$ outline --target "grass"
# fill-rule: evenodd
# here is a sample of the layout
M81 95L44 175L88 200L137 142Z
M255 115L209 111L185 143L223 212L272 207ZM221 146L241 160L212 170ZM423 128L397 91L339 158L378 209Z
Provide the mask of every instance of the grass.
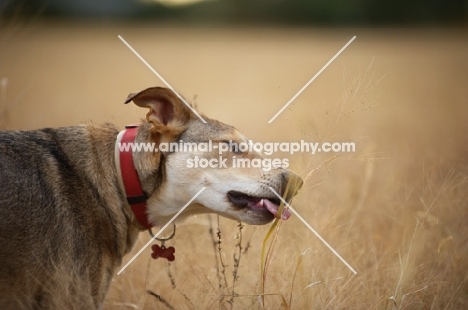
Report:
M419 185L410 188L406 185L384 193L374 191L375 197L369 197L357 215L352 207L333 206L317 220L311 220L323 231L325 236L359 273L355 276L345 267L303 227L292 219L282 224L276 237L277 241L265 281L264 305L266 309L458 309L466 307L466 231L465 227L468 179L452 170L446 174L425 175L419 184L430 183L422 195ZM214 231L221 230L215 236L207 229L198 225L190 225L182 228L175 244L179 253L175 262L170 265L162 261L151 261L140 272L146 275L146 281L140 283L136 270L145 264L135 264L130 272L123 277L118 277L107 301L109 306L132 300L138 308L163 308L161 300L140 293L134 285L142 285L161 296L176 309L261 309L260 248L266 229L245 226L241 229L234 223L221 219ZM244 249L240 252L242 243L239 234L243 230ZM349 218L356 218L353 225L349 227ZM124 281L135 290L130 293ZM150 258L141 258L142 263Z
M457 162L434 154L437 150L436 141L419 150L410 147L403 151L399 147L401 137L392 135L384 142L397 148L384 158L372 148L358 155L326 156L304 163L304 156L292 159L300 163L298 169L306 179L306 185L293 205L358 272L355 276L296 219L278 223L270 240L266 239L269 227L251 227L211 216L198 218L183 228L175 243L180 255L173 264L158 261L146 263L149 258L142 258L125 277L117 279L107 302L110 308L117 303L132 300L138 309L164 308L166 302L176 309L443 309L462 309L468 305L467 286L467 236L466 219L468 215L468 174L463 161ZM359 85L365 83L366 75L352 80L346 92L352 93L352 98L338 101L335 116L340 122L330 122L332 130L327 131L332 138L343 137L343 132L349 131L354 118L360 118L369 107L360 105L361 110L354 112L357 103L367 99L364 94L370 86L359 89ZM149 288L164 300L141 293L134 285ZM262 246L262 242L268 242L268 255L263 259ZM138 273L147 277L140 282L136 271L143 266L147 266ZM129 294L126 285L131 285L135 290ZM265 264L265 273L262 278L262 265ZM208 225L195 224L208 221ZM453 139L463 139L456 134Z

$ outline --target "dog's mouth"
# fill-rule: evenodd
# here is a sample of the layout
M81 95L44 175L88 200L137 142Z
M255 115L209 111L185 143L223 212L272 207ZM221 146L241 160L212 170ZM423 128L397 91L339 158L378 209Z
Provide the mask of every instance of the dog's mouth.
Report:
M229 199L235 206L243 208L247 208L253 211L267 211L271 213L275 218L278 212L281 201L276 197L254 197L240 192L234 191L230 191L227 195ZM285 208L284 207L281 216L283 220L287 220L291 215L291 211Z

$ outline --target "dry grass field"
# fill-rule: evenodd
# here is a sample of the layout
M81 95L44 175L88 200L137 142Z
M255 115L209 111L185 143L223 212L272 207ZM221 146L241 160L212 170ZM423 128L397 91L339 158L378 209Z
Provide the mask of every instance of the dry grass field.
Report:
M116 36L121 35L173 86L187 98L195 101L200 111L211 117L232 124L256 141L351 141L356 143L356 153L277 155L289 157L292 168L307 179L293 206L357 271L356 276L295 217L281 223L267 243L271 255L262 288L261 271L262 244L269 228L246 226L215 216L198 216L178 225L176 238L167 244L176 247L176 261L151 260L149 247L120 275L114 278L104 309L274 309L468 309L468 34L466 30L404 29L393 30L343 29L224 29L206 28L192 29L160 25L50 24L37 23L1 29L0 60L0 97L1 127L5 129L32 129L41 127L74 125L88 121L113 122L121 126L139 121L147 112L135 106L122 104L128 93L162 83ZM354 34L357 38L271 125L267 122ZM142 233L134 251L125 258L130 259L149 239L148 233Z

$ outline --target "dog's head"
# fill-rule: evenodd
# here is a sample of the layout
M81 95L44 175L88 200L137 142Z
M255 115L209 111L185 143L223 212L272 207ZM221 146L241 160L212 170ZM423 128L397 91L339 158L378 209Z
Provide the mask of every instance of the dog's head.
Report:
M291 171L280 167L268 169L264 160L259 153L244 148L249 144L249 140L232 126L202 116L206 123L199 118L193 108L185 103L172 91L166 88L154 87L128 96L126 103L132 101L138 106L150 109L146 117L148 123L140 128L139 136L140 142L154 143L161 147L158 152L136 155L137 160L136 167L140 176L144 190L148 192L148 217L150 222L156 225L163 224L197 194L201 188L206 187L192 202L183 215L211 212L249 224L258 225L269 223L277 216L280 200L270 187L289 203L301 187L303 182L301 178ZM290 215L285 211L282 218L286 218Z

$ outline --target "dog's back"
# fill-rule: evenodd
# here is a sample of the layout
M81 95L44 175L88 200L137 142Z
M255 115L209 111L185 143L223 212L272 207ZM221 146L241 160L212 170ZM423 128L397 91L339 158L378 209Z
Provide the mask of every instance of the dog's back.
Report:
M114 240L125 240L126 232L117 231L112 224L116 221L121 221L106 200L102 200L103 195L118 195L112 192L115 184L98 184L97 180L103 179L95 175L96 168L105 175L106 166L95 167L107 162L101 157L109 151L101 148L113 148L113 138L117 132L111 127L104 128L109 132L109 143L100 140L98 145L94 145L95 139L85 126L31 131L0 132L0 293L0 309L36 308L87 309L97 308L107 290L108 283L103 283L102 279L111 279L114 267L121 262L114 260L123 256L122 247L115 245ZM88 249L99 249L99 253L91 252Z

